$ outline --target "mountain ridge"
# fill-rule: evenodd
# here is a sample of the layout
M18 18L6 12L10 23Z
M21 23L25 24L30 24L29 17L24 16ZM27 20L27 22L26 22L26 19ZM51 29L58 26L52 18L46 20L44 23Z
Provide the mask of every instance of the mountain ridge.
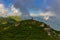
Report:
M50 28L51 27L43 22L41 22L31 19L27 19L29 20L16 21L12 23L12 24L5 28L2 28L4 29L0 31L0 38L1 36L0 40L59 40L60 38L59 34L60 36L60 32L57 31ZM10 24L10 23L9 22L9 24Z

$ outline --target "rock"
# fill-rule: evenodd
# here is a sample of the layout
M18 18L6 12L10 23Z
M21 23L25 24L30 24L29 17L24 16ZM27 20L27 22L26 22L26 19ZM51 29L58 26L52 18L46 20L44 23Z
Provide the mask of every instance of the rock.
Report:
M44 27L44 24L39 25L42 27Z
M43 29L45 30L43 31L50 32L51 30L51 29L47 27Z

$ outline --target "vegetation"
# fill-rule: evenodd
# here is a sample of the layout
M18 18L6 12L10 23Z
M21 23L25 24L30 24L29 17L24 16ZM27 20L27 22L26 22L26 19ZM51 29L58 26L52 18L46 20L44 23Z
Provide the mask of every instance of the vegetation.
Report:
M27 20L17 21L13 18L2 18L4 19L0 20L0 40L59 40L60 38L60 36L58 34L60 34L59 32L50 28L50 26L42 22L37 21L32 19ZM57 32L58 32L59 33L57 33Z

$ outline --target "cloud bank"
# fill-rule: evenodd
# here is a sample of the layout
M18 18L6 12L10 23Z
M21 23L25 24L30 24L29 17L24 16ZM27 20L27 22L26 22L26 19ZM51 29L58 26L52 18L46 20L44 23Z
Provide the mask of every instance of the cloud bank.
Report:
M7 14L7 10L5 9L3 4L0 4L0 16L5 16L3 15Z
M47 20L51 18L49 17L56 17L56 14L50 11L46 12L42 12L37 14L31 13L30 12L30 16L35 17L39 17L37 16L43 17L43 19Z
M21 16L21 11L20 13L19 9L17 9L12 5L10 9L4 7L4 4L0 3L0 16L6 17L7 16Z
M15 8L19 9L20 10L22 14L21 15L22 17L26 15L30 16L29 15L29 12L26 6L25 4L24 6L24 2L21 1L23 0L11 0L11 1ZM27 1L28 0L26 0L26 1Z

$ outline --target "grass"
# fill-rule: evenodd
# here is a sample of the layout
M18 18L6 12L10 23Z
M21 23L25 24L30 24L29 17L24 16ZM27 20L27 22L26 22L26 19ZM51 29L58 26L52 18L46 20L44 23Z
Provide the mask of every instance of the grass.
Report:
M7 25L7 24L5 25L8 27L5 27L1 30L0 31L0 40L60 40L55 36L53 35L53 31L51 36L50 37L47 33L47 32L44 31L45 26L46 27L50 27L48 25L42 22L41 22L34 20L22 20L24 21L15 22L8 26ZM39 26L42 24L44 24L44 27ZM18 22L19 25L15 26ZM2 24L1 26L3 27ZM3 25L4 25L4 24L3 23Z

